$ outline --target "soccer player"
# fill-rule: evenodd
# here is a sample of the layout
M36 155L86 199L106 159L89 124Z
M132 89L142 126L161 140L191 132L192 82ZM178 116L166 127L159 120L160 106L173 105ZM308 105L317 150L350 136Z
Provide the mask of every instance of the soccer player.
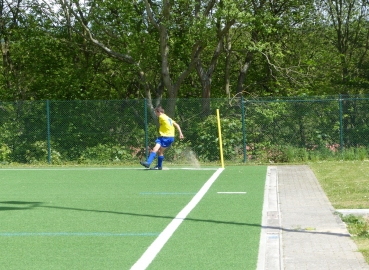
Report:
M159 125L160 123L159 131L160 135L155 142L156 143L146 162L140 162L141 165L149 169L158 152L157 166L150 169L158 170L162 170L162 165L164 158L164 153L165 149L169 147L174 141L175 131L175 127L178 131L180 140L184 138L180 127L177 123L164 113L164 109L160 106L155 108L155 113L159 119Z

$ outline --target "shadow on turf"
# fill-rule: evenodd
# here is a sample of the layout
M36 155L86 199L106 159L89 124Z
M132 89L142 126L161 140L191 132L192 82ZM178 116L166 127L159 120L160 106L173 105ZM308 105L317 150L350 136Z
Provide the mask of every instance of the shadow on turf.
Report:
M1 201L0 204L10 205L12 206L0 206L0 211L13 210L27 210L32 209L36 207L40 207L42 203L40 202L35 202L17 201Z
M15 201L0 201L0 207L0 211L13 210L30 210L34 208L47 208L65 210L81 211L88 212L103 213L125 215L142 217L159 218L169 219L171 220L176 218L172 216L160 216L156 215L142 214L123 212L112 211L96 210L85 209L55 206L42 205L42 202L37 202ZM260 224L256 224L236 222L227 221L211 220L199 219L189 218L185 218L186 221L201 222L205 222L218 224L235 225L247 226L258 227L266 229L276 229L289 232L316 234L333 235L341 237L350 237L349 234L338 233L326 232L321 232L301 230L289 229L281 228L277 226L261 226ZM1 204L12 205L11 207L7 206L3 207Z

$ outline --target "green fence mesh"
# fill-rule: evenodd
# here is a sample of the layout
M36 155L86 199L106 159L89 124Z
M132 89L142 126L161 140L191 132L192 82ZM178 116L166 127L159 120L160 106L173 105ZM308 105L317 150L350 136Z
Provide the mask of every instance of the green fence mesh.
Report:
M161 104L169 115L180 124L186 139L180 141L177 137L173 146L166 153L166 162L181 164L197 162L220 164L220 158L216 112L216 108L220 111L224 159L226 163L265 162L292 162L332 158L349 159L357 158L364 159L368 157L369 133L369 96L362 95L350 96L339 95L331 97L248 99L243 98L231 99L192 99L162 100ZM67 163L98 164L134 164L147 156L158 134L157 127L157 120L146 99L136 100L61 101L40 101L2 102L0 106L0 162L5 163L38 163L61 164Z

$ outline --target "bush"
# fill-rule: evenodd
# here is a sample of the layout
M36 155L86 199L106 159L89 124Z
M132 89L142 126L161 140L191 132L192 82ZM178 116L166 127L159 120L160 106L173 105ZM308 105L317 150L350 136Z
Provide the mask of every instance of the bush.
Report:
M135 148L118 145L107 145L99 144L95 146L87 148L81 155L78 160L79 163L96 163L101 164L113 162L130 162L137 161L137 155L139 151Z
M357 159L361 161L365 160L368 156L368 151L366 147L359 147L357 148L356 149L356 153Z
M200 160L207 161L215 161L220 159L218 128L217 120L215 116L209 116L202 122L198 124L196 128L196 132L197 136L193 140L193 149L197 154ZM241 120L234 118L222 118L221 122L222 140L223 154L226 159L237 160L242 159L243 139L241 126L242 126Z
M3 144L1 144L0 149L0 161L3 162L8 162L10 158L11 150L8 146L9 145Z
M349 215L347 216L341 216L341 219L348 225L348 229L350 233L356 236L365 238L369 238L369 219L366 219L362 217L353 215Z
M29 145L31 146L27 149L26 148L25 155L25 159L27 163L35 164L40 163L47 163L48 161L48 149L47 142L45 141L37 141ZM53 164L61 164L62 162L62 158L60 153L52 149L51 150L51 160Z

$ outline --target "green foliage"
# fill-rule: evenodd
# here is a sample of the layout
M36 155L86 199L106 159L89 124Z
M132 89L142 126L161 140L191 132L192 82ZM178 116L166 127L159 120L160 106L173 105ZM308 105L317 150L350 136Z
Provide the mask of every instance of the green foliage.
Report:
M340 152L337 152L337 159L342 160L348 160L346 161L355 160L360 160L362 161L368 158L368 151L366 147L362 147L354 147L342 149L344 150Z
M122 146L112 145L105 145L99 144L93 147L89 147L84 151L82 152L80 158L79 156L78 162L82 164L88 163L101 164L108 164L114 162L123 162L130 163L138 160L136 156L139 150L133 147Z
M1 144L0 147L0 161L3 162L8 162L10 159L11 150L8 145L4 144Z
M189 141L182 141L176 140L172 145L172 146L165 151L165 160L166 162L170 162L182 164L188 164L197 159L196 154L191 150L191 146Z
M220 160L219 143L218 126L217 120L215 116L209 116L202 122L198 124L196 129L197 131L198 139L194 143L193 148L198 155L201 160L207 161L211 161ZM223 155L228 158L234 161L242 160L243 148L243 142L242 129L239 128L242 127L242 123L239 119L233 118L221 118L220 123L221 127L222 137Z
M219 149L217 145L218 136L217 131L217 121L215 116L210 116L202 122L197 124L196 130L197 138L193 142L195 152L196 152L201 160L208 161L219 160Z
M286 147L276 145L278 146L271 146L267 148L265 148L266 160L271 163L283 163L288 161L288 158L287 153L288 149Z
M249 155L249 159L251 162L272 163L298 163L305 162L309 160L309 152L304 148L299 148L288 145L279 145L259 144L254 146L255 147Z
M40 164L38 163L44 164L48 162L48 153L47 142L45 141L37 141L33 143L29 145L29 146L25 151L25 159L27 163L32 164ZM58 164L62 164L62 159L61 154L53 149L51 151L51 157L52 163L58 165Z
M362 160L366 159L368 156L366 148L362 147L358 148L349 148L342 151L338 149L329 147L329 146L314 148L316 149L311 149L295 147L287 144L285 145L271 145L267 143L265 144L257 144L248 152L249 162L274 163L298 163L310 161L317 162L315 161L332 160L343 160L347 161Z
M171 1L169 14L163 14L163 1L153 1L151 5L154 21L167 28L168 47L165 53L160 53L160 34L157 25L150 22L144 1L130 1L113 0L109 1L86 2L79 11L72 4L73 12L55 8L56 1L48 2L50 12L45 12L45 4L35 0L29 5L18 7L11 1L3 4L4 15L1 19L0 38L2 42L4 59L0 68L0 93L4 101L53 99L58 100L143 98L150 91L154 98L169 95L172 89L162 89L163 77L162 66L164 62L174 85L178 82L183 71L188 69L195 53L193 49L199 46L201 63L208 68L207 76L211 75L211 97L238 96L242 90L244 96L284 96L351 93L367 93L369 82L369 57L363 44L368 44L366 15L359 13L366 11L366 2L356 2L349 8L338 6L346 3L336 2L337 9L342 11L338 18L324 2L319 3L297 0L285 2L262 1L255 3L240 0L206 1ZM188 74L178 93L178 97L201 97L200 73L193 72ZM252 60L244 75L241 70L249 56ZM223 27L229 22L235 23L226 36ZM238 81L242 84L231 83L229 94L224 92L227 83ZM93 40L81 24L83 20L90 29ZM219 53L214 53L218 45L223 49ZM335 23L339 18L343 24ZM141 78L144 73L146 82ZM74 17L83 14L83 18ZM219 45L218 40L225 42ZM335 24L342 28L336 29Z
M0 109L0 161L10 163L48 163L48 140L50 140L51 164L60 164L64 162L76 162L101 163L116 162L127 163L136 162L140 156L144 156L146 148L146 135L148 140L148 152L154 146L154 142L158 135L158 129L155 119L148 118L148 135L146 133L144 100L104 100L100 101L39 101L10 103L2 102ZM240 100L212 99L210 103L211 112L220 107L223 156L226 161L234 163L243 162L247 153L247 162L264 163L275 163L332 160L368 160L368 138L358 131L367 125L368 115L364 101L360 110L350 110L347 117L352 125L337 125L338 104L337 100L302 101L286 100L258 100L245 102L245 113L244 117L246 125L242 126L242 114ZM195 158L203 162L218 162L220 157L217 120L214 113L205 118L201 104L204 100L191 99L180 99L175 109L175 118L182 128L185 139L180 141L178 137L172 148L166 151L166 160L171 162L186 163L186 157L192 151ZM345 99L346 107L356 108ZM339 138L341 127L343 131L343 138ZM341 150L340 139L345 143ZM48 109L50 114L46 115Z
M354 215L349 215L347 216L343 216L341 217L344 222L348 225L348 229L350 233L351 234L355 236L365 238L369 238L369 219L366 219L362 217Z
M368 148L364 147L359 147L355 149L356 154L357 158L357 159L362 161L366 159L367 157L368 159Z

